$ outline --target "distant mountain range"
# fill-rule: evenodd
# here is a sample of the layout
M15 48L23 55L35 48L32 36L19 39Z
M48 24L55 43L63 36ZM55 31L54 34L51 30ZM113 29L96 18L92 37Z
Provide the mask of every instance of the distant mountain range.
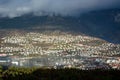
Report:
M64 17L59 15L55 16L34 16L30 14L29 15L25 15L20 17L12 18L0 18L0 29L21 29L44 30L57 30L68 31L72 31L77 33L78 32L88 35L97 37L101 38L110 42L116 43L120 43L120 9L110 9L108 10L104 10L94 11L86 13L83 14L78 17L64 16Z

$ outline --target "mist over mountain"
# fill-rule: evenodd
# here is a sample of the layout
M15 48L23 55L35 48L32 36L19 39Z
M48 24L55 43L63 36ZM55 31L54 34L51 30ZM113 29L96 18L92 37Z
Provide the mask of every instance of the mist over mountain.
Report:
M120 8L120 0L18 0L20 1L16 0L0 0L0 17L8 17L12 18L21 16L26 14L33 13L35 15L43 16L46 15L51 15L56 14L56 15L60 14L60 15L64 16L68 15L75 16L82 13L91 11L96 10L107 9L116 8Z
M0 28L3 29L21 29L38 30L57 30L68 31L72 31L76 33L82 33L90 36L94 36L100 38L101 38L110 42L116 43L120 43L120 9L107 9L103 10L100 10L88 12L76 17L72 16L63 16L59 15L47 16L35 16L31 14L27 15L24 15L20 17L10 18L0 18Z

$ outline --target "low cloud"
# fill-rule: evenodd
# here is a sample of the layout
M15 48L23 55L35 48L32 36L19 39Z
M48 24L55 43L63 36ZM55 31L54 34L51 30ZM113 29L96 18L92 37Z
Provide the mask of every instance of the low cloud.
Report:
M39 16L46 15L51 15L55 14L66 15L74 15L94 10L106 9L113 8L119 8L120 0L0 0L0 16L3 17L12 17L10 18L20 16L26 14L33 13L35 15L41 15Z

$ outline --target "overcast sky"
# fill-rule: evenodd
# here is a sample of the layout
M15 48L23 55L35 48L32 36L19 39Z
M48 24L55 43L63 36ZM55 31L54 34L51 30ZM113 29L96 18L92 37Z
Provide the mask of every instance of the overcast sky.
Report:
M120 3L120 0L0 0L0 16L5 17L11 17L22 16L20 15L32 13L35 15L46 15L44 14L52 15L53 13L57 14L66 15L73 15L94 10L106 9L115 8L119 8L120 6L119 7Z

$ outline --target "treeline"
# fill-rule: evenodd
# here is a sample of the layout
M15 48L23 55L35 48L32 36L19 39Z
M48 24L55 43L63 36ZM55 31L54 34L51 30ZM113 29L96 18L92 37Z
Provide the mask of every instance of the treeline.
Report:
M120 80L120 70L104 70L100 69L92 70L87 70L71 69L55 69L39 68L18 68L12 67L5 70L2 69L2 67L0 67L0 80Z

